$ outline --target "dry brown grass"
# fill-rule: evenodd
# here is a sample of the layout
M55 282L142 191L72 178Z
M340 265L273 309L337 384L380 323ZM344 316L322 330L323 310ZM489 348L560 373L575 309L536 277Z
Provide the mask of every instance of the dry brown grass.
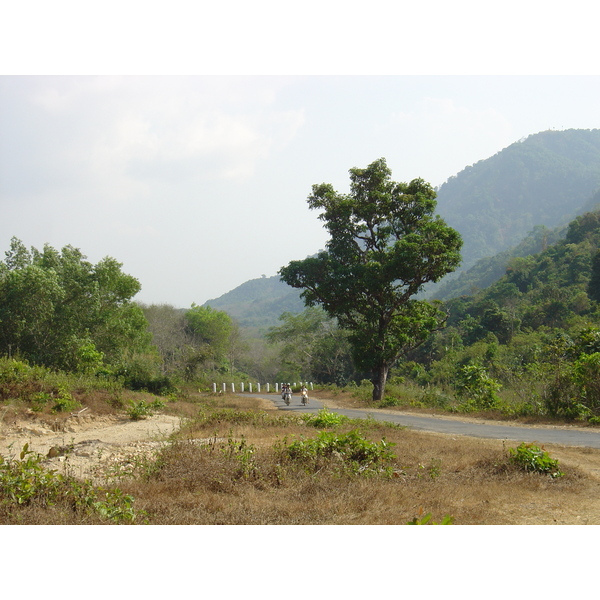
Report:
M384 439L394 443L394 473L392 477L378 476L365 477L342 472L335 461L316 472L284 459L278 448L295 439L315 437L318 431L300 422L297 417L284 417L261 404L248 412L248 400L226 398L206 413L219 416L191 421L182 431L178 441L162 454L159 467L148 479L123 482L121 488L135 496L137 508L146 511L152 524L346 524L392 525L405 524L420 515L430 512L437 523L449 514L456 524L547 524L589 522L600 523L597 500L598 482L574 466L564 468L565 476L557 479L534 473L526 473L509 463L507 450L500 441L446 436L419 432L373 423L359 425L365 437L374 441ZM230 451L232 446L254 450L244 464L240 453ZM342 432L358 426L355 422L335 429ZM227 405L231 410L229 419L222 409ZM203 445L194 440L208 440Z
M185 416L184 425L165 450L139 462L136 477L117 481L118 488L135 498L135 509L146 513L148 524L190 525L195 524L259 525L272 524L301 525L401 525L430 512L437 523L448 514L457 525L486 524L600 524L600 481L592 473L600 471L600 450L545 447L558 460L565 477L553 479L546 475L523 472L509 461L507 448L499 441L420 432L366 419L337 426L334 431L342 433L358 428L364 437L378 443L384 438L395 445L391 475L355 475L341 468L344 463L338 458L313 464L293 460L283 451L292 441L317 437L318 430L306 424L300 416L278 411L266 400L224 395L217 397L194 397L166 404L167 411ZM42 508L31 505L11 514L1 522L32 524L93 524L102 522L97 516L72 513L66 505ZM103 402L99 395L94 401Z

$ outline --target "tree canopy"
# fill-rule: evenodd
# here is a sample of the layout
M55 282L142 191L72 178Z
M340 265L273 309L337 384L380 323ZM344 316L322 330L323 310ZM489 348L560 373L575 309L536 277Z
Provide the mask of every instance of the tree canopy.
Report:
M446 316L435 303L414 299L428 281L436 282L459 265L462 241L459 234L434 213L436 192L423 179L415 179L408 183L393 182L385 160L381 158L363 169L350 169L350 194L336 192L331 184L315 184L308 199L309 208L323 211L319 214L331 236L324 251L301 261L293 261L279 271L282 280L292 287L304 289L301 295L307 306L321 305L328 315L337 319L341 327L349 330L354 359L358 368L370 373L374 386L373 399L382 399L389 370L404 353L422 343L433 330L442 326Z
M37 364L69 370L79 370L104 364L117 364L126 352L146 351L149 347L150 337L147 331L147 322L140 308L131 301L141 288L137 279L121 271L121 264L108 256L95 265L89 262L79 249L67 245L60 252L46 244L41 252L34 248L28 250L20 240L13 237L4 261L0 263L0 353L19 355Z

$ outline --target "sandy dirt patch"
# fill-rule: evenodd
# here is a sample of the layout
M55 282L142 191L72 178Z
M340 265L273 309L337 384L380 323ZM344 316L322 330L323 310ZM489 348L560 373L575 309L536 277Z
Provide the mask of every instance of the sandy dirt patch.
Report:
M70 418L63 425L63 431L53 431L46 423L33 419L4 424L0 430L0 453L4 456L18 456L24 445L28 443L28 449L45 457L45 463L48 468L65 471L74 476L99 482L109 470L122 471L140 455L148 454L160 447L180 426L180 417L158 414L136 422L130 419L111 416L99 416L81 415Z

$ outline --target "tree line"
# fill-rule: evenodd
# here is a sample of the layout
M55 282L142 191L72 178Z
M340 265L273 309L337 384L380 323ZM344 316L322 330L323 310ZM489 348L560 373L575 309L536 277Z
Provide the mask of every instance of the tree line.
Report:
M52 368L119 378L132 388L163 392L188 382L207 387L217 375L228 375L232 381L307 381L342 386L352 385L369 390L369 401L382 405L393 403L432 404L454 410L495 409L507 412L600 420L600 212L585 213L568 225L565 235L536 254L508 257L504 276L484 289L442 301L420 300L421 289L452 271L460 262L461 236L436 215L435 190L420 178L404 184L394 181L383 158L362 169L350 169L350 193L341 194L328 184L314 185L308 206L318 210L331 236L325 250L302 261L293 261L279 271L283 281L301 290L306 307L302 313L282 313L279 324L262 336L250 336L226 312L193 304L187 310L165 305L143 305L133 301L141 283L121 270L122 265L109 256L94 265L75 247L28 249L14 237L0 267L0 353Z

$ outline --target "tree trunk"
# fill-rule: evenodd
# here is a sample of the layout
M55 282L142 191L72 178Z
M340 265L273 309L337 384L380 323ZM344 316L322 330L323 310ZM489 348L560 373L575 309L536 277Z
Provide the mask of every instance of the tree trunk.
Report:
M380 365L377 371L373 373L372 384L373 382L373 394L372 398L374 402L378 402L383 400L384 396L387 378L389 369L388 365L384 363Z

